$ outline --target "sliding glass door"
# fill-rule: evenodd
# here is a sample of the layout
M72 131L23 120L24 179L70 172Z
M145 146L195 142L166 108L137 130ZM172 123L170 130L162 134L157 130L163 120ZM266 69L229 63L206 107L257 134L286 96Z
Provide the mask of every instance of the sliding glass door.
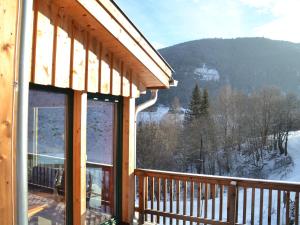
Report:
M71 165L71 156L67 150L71 147L68 143L70 138L69 107L70 98L68 94L62 92L41 90L41 89L31 89L29 94L28 139L28 216L30 225L50 225L54 224L57 225L70 224L67 220L71 218L67 214L68 208L70 201L71 190L67 182L70 178L69 173Z
M117 146L118 130L119 126L118 121L119 110L118 109L118 99L100 98L94 96L90 96L88 100L87 119L87 160L86 171L87 184L86 189L87 197L86 202L87 210L86 219L87 225L92 224L99 224L115 217L117 212L116 202L117 192L117 168L119 155L117 154L118 144Z

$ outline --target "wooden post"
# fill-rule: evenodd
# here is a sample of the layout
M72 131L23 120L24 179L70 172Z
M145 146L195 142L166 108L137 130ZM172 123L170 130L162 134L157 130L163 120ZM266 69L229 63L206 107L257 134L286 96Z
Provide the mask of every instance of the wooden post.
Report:
M86 210L86 126L87 104L87 94L79 91L74 91L74 103L73 134L73 189L73 225L82 225L86 224L85 220Z
M135 129L135 98L124 97L123 106L123 149L122 172L122 209L121 222L127 224L132 224L134 216L135 196L135 178L134 174L135 164L135 153L134 144L135 136L134 138L135 133L134 129Z
M235 225L236 209L236 204L237 186L236 188L237 182L235 181L231 181L230 186L228 186L228 208L227 217L227 221L229 225Z
M14 172L15 162L15 146L14 137L16 124L14 119L16 114L15 105L15 95L16 97L15 85L17 66L16 56L17 38L16 32L19 26L17 18L18 12L18 1L14 0L2 0L0 3L0 79L0 99L1 103L0 112L0 200L0 216L1 224L14 224L15 220L14 218L15 200L15 176Z

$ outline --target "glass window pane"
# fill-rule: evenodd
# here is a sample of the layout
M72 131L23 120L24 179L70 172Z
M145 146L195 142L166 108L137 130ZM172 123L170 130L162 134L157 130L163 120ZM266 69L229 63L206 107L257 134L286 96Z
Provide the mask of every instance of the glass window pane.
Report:
M88 100L87 121L87 224L97 224L105 221L111 218L114 213L114 193L115 189L114 178L114 162L115 154L114 156L115 142L115 126L116 128L115 119L115 111L116 105L115 103L105 102L94 100Z
M29 225L42 224L53 224L60 225L65 224L66 202L65 193L66 159L66 129L67 96L65 94L46 92L47 91L30 90L29 97L28 135L28 208Z

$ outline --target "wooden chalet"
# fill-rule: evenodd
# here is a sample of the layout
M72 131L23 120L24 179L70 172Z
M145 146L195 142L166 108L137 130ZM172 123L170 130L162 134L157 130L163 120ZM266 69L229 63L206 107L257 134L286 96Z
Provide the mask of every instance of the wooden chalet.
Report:
M172 69L116 5L113 1L105 0L36 0L30 1L0 0L0 98L1 102L0 115L0 225L26 224L27 217L29 224L97 224L105 222L114 222L131 223L133 219L135 195L134 188L134 155L136 99L148 90L169 88L172 77ZM18 131L24 121L27 126L23 134ZM20 136L26 139L23 143Z
M176 83L172 77L172 69L123 13L112 0L0 0L0 214L0 225L78 225L150 223L154 224L183 225L208 224L221 225L272 224L283 225L299 225L299 183L293 183L178 173L140 169L135 169L135 125L137 113L154 103L157 98L157 90L168 88ZM151 99L136 107L136 99L148 90L152 91Z

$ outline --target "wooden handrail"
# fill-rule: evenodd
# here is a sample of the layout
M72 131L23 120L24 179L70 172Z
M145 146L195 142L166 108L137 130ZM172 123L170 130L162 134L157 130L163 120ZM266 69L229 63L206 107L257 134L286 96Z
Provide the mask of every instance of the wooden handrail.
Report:
M193 174L141 169L135 169L135 175L137 178L139 206L134 209L139 213L139 224L143 224L146 221L173 225L172 220L176 220L177 225L181 219L184 225L193 223L202 224L222 224L235 225L246 224L246 220L250 220L251 224L263 224L263 220L269 224L276 224L280 225L283 218L287 222L293 220L295 225L299 225L299 203L300 183L243 178ZM276 215L273 214L276 210ZM247 204L249 200L250 204Z
M230 181L234 181L238 182L238 186L242 187L246 187L267 189L271 188L274 190L284 190L289 191L300 192L300 182L291 182L281 181L269 180L255 179L247 178L231 177L223 176L207 175L187 173L183 173L167 171L153 170L139 169L135 169L135 176L145 176L152 177L167 178L165 179L172 178L173 180L190 181L208 183L214 184L225 185L230 185Z

